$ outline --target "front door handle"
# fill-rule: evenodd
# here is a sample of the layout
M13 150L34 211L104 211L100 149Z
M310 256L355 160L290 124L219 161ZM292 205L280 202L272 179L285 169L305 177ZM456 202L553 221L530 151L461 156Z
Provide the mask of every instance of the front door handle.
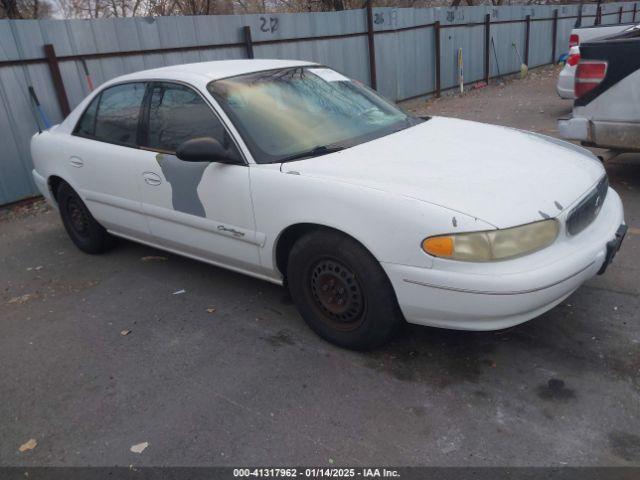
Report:
M72 156L74 157L70 157L69 161L70 165L75 166L73 167L79 168L83 167L84 163L83 160L78 157Z
M144 172L142 176L143 176L145 182L150 185L155 186L159 186L162 182L162 181L161 177L157 174L153 172Z

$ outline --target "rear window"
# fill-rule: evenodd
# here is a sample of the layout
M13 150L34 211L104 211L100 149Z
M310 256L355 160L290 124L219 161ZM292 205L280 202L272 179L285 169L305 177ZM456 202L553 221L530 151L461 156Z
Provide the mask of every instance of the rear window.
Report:
M95 127L96 115L98 103L100 99L100 95L98 95L91 103L85 111L77 125L74 133L81 136L93 136L95 131Z
M145 91L145 83L130 83L115 86L105 89L89 106L80 119L74 133L78 135L110 143L127 146L137 146L137 130L141 107Z

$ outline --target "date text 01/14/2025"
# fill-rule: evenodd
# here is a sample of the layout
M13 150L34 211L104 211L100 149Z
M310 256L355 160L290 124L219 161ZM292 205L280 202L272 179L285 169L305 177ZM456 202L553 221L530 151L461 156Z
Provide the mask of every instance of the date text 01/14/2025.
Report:
M400 477L398 470L383 468L336 468L316 467L303 469L293 468L238 468L233 470L233 474L234 478L252 477L259 478L330 478L335 478L339 479L346 478L389 478Z

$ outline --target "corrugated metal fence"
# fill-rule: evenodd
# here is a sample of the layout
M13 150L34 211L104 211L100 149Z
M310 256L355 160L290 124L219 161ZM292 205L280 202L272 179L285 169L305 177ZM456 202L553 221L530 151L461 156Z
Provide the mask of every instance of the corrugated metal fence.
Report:
M29 139L37 129L35 108L27 88L32 85L47 117L55 124L89 93L86 70L95 85L125 73L172 64L248 57L302 59L323 63L372 86L390 99L399 100L435 93L457 85L457 49L463 49L465 82L474 82L494 76L518 71L520 63L513 43L531 67L550 63L567 49L568 37L578 15L579 6L521 6L412 9L377 8L339 12L314 13L75 20L0 20L0 205L37 194L30 172ZM628 23L640 18L640 10L634 2L603 4L599 12L595 4L582 7L582 25Z

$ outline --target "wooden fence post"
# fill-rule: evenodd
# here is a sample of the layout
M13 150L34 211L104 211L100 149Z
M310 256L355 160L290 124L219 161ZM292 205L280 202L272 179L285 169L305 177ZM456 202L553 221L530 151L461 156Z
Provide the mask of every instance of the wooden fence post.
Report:
M490 25L491 15L486 13L485 18L484 32L485 34L484 63L484 80L488 85L490 74Z
M555 64L556 58L556 46L557 40L558 18L558 11L559 10L555 9L553 14L552 37L552 53L551 64Z
M244 38L246 49L247 58L249 59L253 59L254 57L253 42L252 40L251 27L247 25L248 26L243 26Z
M439 20L434 23L435 47L435 83L436 97L441 97L441 28Z
M60 108L64 117L66 117L71 111L67 95L64 86L57 58L53 44L45 44L43 48L50 71L54 87Z
M377 78L376 67L374 29L372 5L372 0L368 0L366 8L367 22L368 47L369 55L370 79L371 88L375 90L377 89Z
M525 41L524 58L524 62L527 66L529 63L529 54L530 38L531 16L527 14L526 18L525 31Z

